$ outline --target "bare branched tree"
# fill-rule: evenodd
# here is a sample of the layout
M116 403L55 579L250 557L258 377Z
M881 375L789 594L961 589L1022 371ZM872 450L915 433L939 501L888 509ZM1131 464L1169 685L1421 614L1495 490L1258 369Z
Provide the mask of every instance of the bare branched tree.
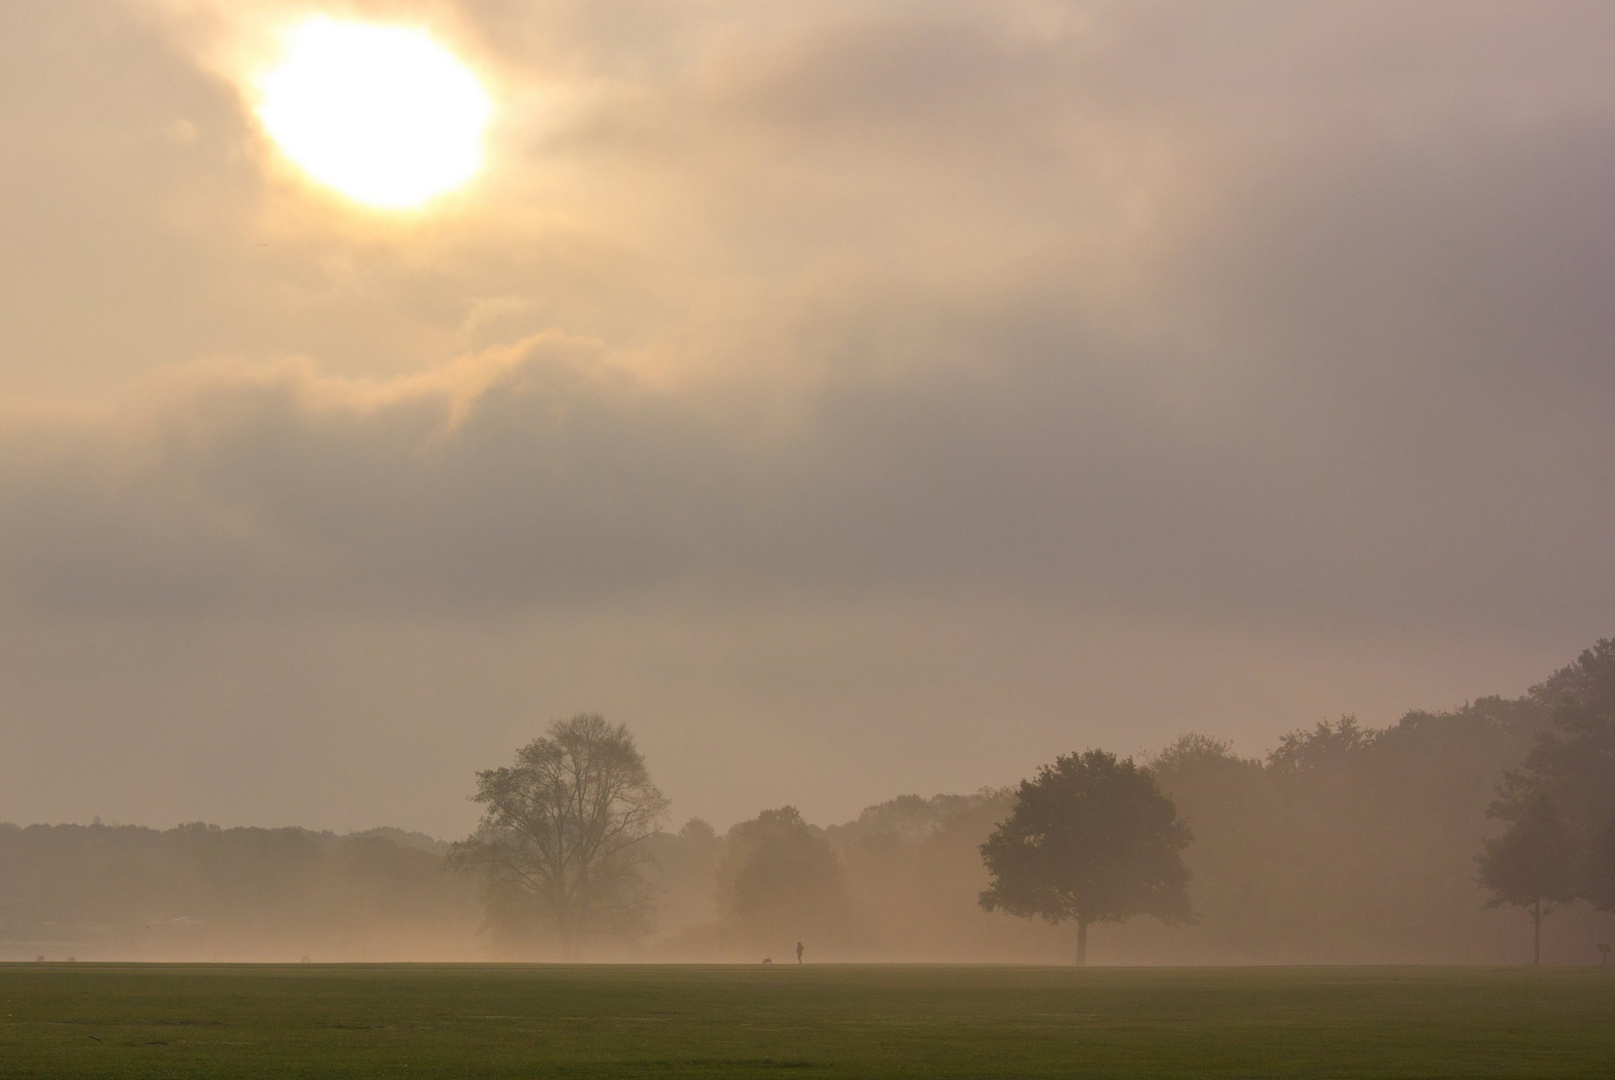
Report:
M650 856L644 841L654 832L670 804L654 784L625 724L611 725L596 714L556 722L544 736L519 749L513 766L479 772L475 800L486 808L480 825L471 837L454 845L452 864L482 872L501 896L516 899L551 928L564 954L571 956L587 936L626 937L645 927L649 904L645 868Z

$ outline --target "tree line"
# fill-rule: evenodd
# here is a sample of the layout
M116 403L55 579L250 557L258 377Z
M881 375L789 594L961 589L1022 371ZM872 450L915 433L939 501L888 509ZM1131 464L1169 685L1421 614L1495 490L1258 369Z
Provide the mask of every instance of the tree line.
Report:
M1502 959L1511 952L1505 927L1483 917L1485 908L1524 907L1533 925L1532 960L1540 963L1542 920L1558 906L1580 901L1593 914L1615 909L1615 644L1605 639L1519 699L1485 698L1445 713L1411 712L1390 728L1370 731L1349 717L1288 734L1265 759L1240 759L1226 742L1190 734L1142 764L1096 749L1061 757L1015 789L929 805L912 798L872 810L843 830L816 830L788 805L736 826L721 843L704 821L688 822L670 845L657 826L666 806L626 728L589 715L561 722L518 754L518 767L481 773L477 798L488 810L476 835L454 846L451 863L489 874L491 910L526 910L530 930L549 929L562 955L574 955L590 934L644 931L655 903L651 867L697 863L718 900L712 919L684 931L691 943L781 943L799 933L838 943L848 953L892 944L876 930L882 905L941 941L958 941L971 917L957 895L947 916L927 911L923 897L942 882L936 873L883 891L875 882L885 874L862 864L872 848L898 863L938 838L968 836L980 863L954 858L953 879L979 882L979 908L1074 927L1076 959L1086 961L1089 925L1149 916L1181 930L1171 939L1231 959ZM885 834L877 821L907 802L908 829ZM1584 912L1584 932L1608 937L1609 926ZM534 759L551 763L542 773L520 771ZM994 821L982 837L982 808Z
M0 825L0 949L99 949L108 956L243 959L575 958L752 960L790 955L801 941L810 959L1071 961L1092 955L1102 962L1589 962L1615 932L1615 644L1604 640L1518 699L1484 698L1445 712L1411 712L1387 728L1366 728L1349 717L1289 733L1262 758L1238 756L1225 741L1194 733L1136 761L1088 747L1056 759L1014 788L888 800L847 823L819 828L787 804L720 832L699 818L671 826L668 805L626 726L586 715L555 723L505 765L478 773L472 794L484 810L477 832L452 846L390 829L346 838L297 830Z
M97 822L90 825L0 825L0 960L51 959L298 960L303 956L350 959L462 959L483 918L477 882L442 872L447 846L425 835L383 828L342 836L296 828L227 828L196 822L165 830Z

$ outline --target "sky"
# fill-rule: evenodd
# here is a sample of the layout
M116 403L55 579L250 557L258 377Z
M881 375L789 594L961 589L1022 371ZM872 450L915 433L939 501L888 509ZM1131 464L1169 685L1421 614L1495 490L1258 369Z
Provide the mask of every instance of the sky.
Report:
M1058 754L1095 746L1142 755L1193 731L1259 756L1285 731L1349 713L1368 724L1526 689L1615 627L1615 63L1615 8L1606 3L1091 3L1050 0L481 0L318 4L213 0L53 0L0 11L0 820L410 827L453 838L473 826L472 781L558 718L589 710L629 724L680 820L697 814L722 827L786 802L825 824L886 798L1012 784ZM424 30L470 66L494 104L480 173L414 210L374 210L310 181L264 131L254 98L290 27L319 16Z

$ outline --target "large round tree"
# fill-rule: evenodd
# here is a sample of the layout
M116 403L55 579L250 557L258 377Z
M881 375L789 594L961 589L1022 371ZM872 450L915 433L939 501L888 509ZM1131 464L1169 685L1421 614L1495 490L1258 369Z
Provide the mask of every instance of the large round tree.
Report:
M1078 965L1086 963L1088 926L1093 923L1120 922L1142 913L1168 921L1186 921L1192 916L1187 890L1189 875L1180 854L1193 835L1148 773L1108 752L1097 750L1062 756L1020 785L1011 815L995 829L980 850L992 880L979 899L982 907L1024 917L1040 917L1052 923L1074 919L1078 929Z

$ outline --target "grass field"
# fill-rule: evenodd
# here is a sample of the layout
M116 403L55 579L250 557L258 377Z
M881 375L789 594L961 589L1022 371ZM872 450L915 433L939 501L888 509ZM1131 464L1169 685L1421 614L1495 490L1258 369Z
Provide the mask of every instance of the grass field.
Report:
M1615 969L1062 969L963 967L150 966L17 964L0 966L0 1077L383 1078L795 1076L810 1077L1236 1076L1241 1077L1615 1077Z

